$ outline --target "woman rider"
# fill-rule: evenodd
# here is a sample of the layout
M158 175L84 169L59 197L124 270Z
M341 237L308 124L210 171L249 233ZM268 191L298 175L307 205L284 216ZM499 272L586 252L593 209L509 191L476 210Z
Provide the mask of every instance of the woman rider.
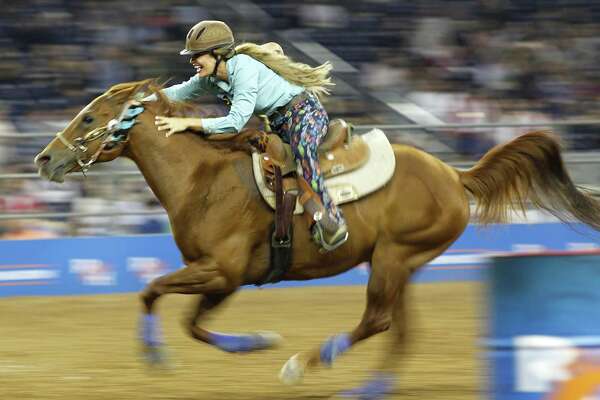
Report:
M314 238L323 249L332 250L344 243L348 237L346 224L340 209L333 203L325 187L318 161L317 148L326 134L329 122L328 115L317 96L329 94L326 87L333 85L329 76L331 65L326 63L314 68L305 64L294 62L283 54L280 47L274 43L261 46L251 43L234 46L234 38L231 30L224 22L207 20L197 23L187 34L185 48L180 54L190 56L190 62L196 70L196 75L182 83L163 89L163 93L171 100L190 101L206 93L214 94L231 104L229 115L217 118L175 118L156 116L156 124L159 130L166 131L166 136L189 130L199 131L209 134L239 132L254 114L266 114L271 121L271 129L291 145L295 159L302 169L304 179L318 196L321 204L309 201L305 206L315 222L311 228Z

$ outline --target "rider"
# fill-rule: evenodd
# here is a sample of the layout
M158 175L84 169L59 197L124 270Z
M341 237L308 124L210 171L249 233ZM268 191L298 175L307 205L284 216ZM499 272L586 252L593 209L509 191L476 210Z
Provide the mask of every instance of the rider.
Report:
M176 118L156 116L156 124L159 130L166 131L166 136L188 130L203 131L206 135L240 131L253 114L266 114L271 122L271 129L290 144L295 158L303 173L303 178L317 195L318 199L309 200L304 206L313 217L314 223L311 229L314 239L325 249L331 250L346 242L348 235L345 221L340 209L333 203L327 190L319 167L317 149L327 132L329 121L328 115L317 96L329 94L326 87L333 85L329 76L331 65L327 63L314 67L293 61L285 55L278 44L270 43L260 46L253 43L247 43L235 46L232 31L224 22L207 20L194 25L187 34L185 48L179 53L190 57L190 61L197 73L185 82L163 89L163 93L171 100L190 101L206 93L213 93L232 106L227 116L216 118Z

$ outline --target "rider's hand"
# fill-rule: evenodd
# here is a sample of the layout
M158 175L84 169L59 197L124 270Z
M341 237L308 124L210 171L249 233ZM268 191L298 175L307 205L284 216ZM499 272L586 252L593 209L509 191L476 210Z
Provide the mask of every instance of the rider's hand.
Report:
M168 137L175 133L182 132L188 130L188 129L201 130L201 120L196 118L187 118L169 117L155 116L155 125L159 131L166 131L164 136Z

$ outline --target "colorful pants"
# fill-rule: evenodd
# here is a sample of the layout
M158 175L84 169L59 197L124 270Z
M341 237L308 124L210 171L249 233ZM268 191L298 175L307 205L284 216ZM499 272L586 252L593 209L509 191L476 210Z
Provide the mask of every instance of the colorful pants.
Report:
M306 99L297 103L280 118L272 122L272 129L280 135L284 141L290 143L295 159L302 168L304 178L319 196L330 217L338 223L345 223L341 210L332 201L325 187L319 164L317 150L328 130L329 118L327 113L316 96L310 94Z

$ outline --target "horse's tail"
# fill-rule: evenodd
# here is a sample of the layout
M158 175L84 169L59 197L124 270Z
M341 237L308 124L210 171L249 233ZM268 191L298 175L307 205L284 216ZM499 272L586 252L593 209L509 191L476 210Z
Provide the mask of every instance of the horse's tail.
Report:
M563 221L567 221L572 216L595 229L600 231L600 203L589 194L577 187L570 178L561 157L559 139L552 134L540 131L526 133L505 144L494 147L471 169L459 172L461 181L465 187L477 200L477 213L481 224L507 221L510 210L525 212L526 203L528 199L537 207L548 211Z

